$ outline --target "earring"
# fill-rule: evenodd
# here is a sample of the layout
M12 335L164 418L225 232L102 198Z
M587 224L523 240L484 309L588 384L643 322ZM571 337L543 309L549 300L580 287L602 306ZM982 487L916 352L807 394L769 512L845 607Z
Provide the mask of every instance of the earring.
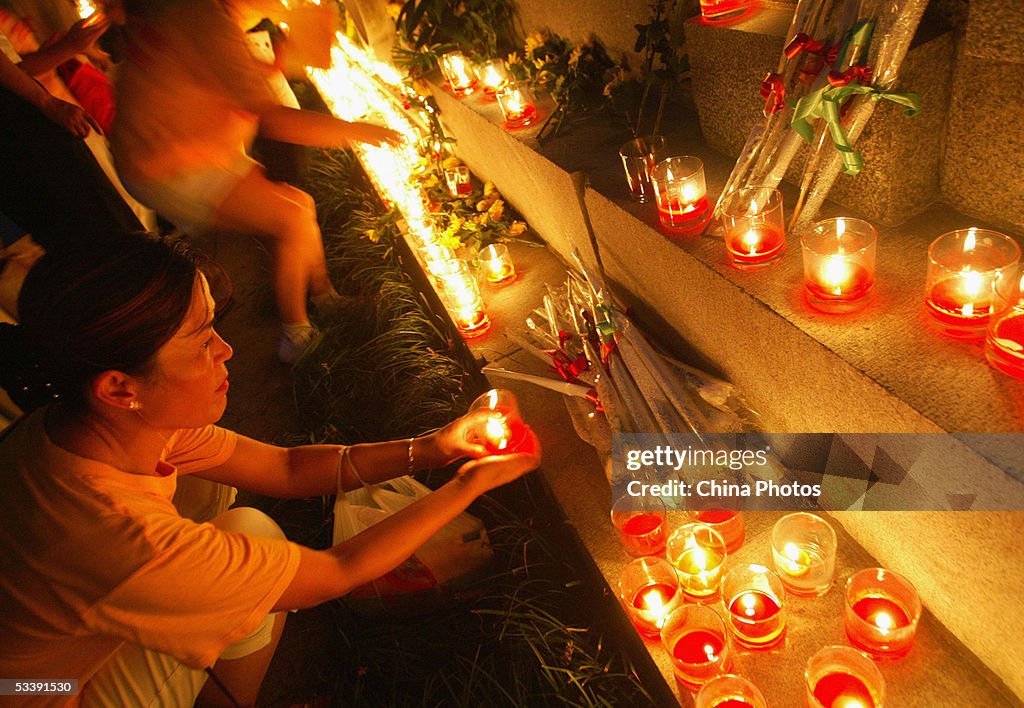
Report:
M134 410L138 410L140 406L140 404L138 400L131 400L129 404L129 409Z

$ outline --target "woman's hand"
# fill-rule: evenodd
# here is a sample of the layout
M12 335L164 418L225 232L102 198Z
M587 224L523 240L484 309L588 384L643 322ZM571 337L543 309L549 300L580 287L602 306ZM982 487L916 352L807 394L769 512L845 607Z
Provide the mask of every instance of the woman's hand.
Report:
M58 41L66 46L76 54L84 54L93 48L94 44L106 31L110 25L110 20L98 13L97 13L87 18L79 20L72 25L64 36Z
M444 466L456 460L467 457L476 458L486 457L489 453L483 444L473 441L470 432L483 426L490 414L489 410L480 409L470 412L453 421L429 436L434 450L434 455L440 466Z
M385 145L397 146L402 142L403 136L396 131L385 127L369 123L356 122L348 124L348 141L365 143L379 147Z
M482 494L508 483L537 468L541 462L541 452L540 443L532 431L527 428L527 440L517 448L518 452L507 455L494 455L469 461L460 467L457 474L471 484L477 495Z
M83 139L89 135L91 129L95 129L98 133L103 134L92 118L81 108L75 105L61 100L50 95L40 108L44 115L52 121L63 127L76 136Z

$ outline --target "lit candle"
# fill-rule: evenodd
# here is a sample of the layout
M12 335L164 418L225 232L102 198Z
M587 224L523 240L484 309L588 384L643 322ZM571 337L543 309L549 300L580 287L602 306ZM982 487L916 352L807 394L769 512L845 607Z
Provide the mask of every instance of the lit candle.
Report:
M612 505L611 520L618 533L619 539L625 551L630 555L636 557L659 555L665 550L667 537L666 522L667 512L664 502L658 496L634 496L625 492Z
M619 597L636 629L644 635L655 636L659 634L669 614L680 602L680 595L675 571L664 559L651 557L634 559L625 567L619 579L618 588Z
M452 91L456 96L463 97L471 94L475 90L476 84L469 60L460 52L449 52L441 56L441 69Z
M662 642L672 660L675 676L681 683L694 690L717 676L727 672L731 661L731 650L722 619L712 608L700 605L680 605L667 617L661 632Z
M449 192L452 197L457 197L471 194L472 188L469 169L465 165L452 168L444 169L444 173Z
M470 410L486 410L491 412L483 423L481 428L473 428L467 432L469 441L483 444L490 454L507 454L515 451L525 438L526 427L521 417L515 396L509 391L502 389L493 389L479 397L471 404Z
M895 573L882 569L875 568L859 571L848 580L846 593L845 626L847 634L853 644L875 656L894 658L902 657L911 649L914 642L917 624L922 610L919 596L909 581Z
M837 541L834 529L821 517L805 512L797 512L783 517L774 525L771 538L773 566L786 590L798 596L820 596L827 592L833 581L835 568Z
M766 700L760 690L748 680L736 674L726 674L712 679L701 687L695 698L695 708L768 708Z
M851 674L838 672L825 675L816 683L814 690L814 696L825 708L873 708L875 704L870 691L864 682Z
M512 129L524 127L532 124L537 118L537 111L525 88L520 87L513 81L508 81L503 87L496 92L497 101L505 119L506 128Z
M807 704L810 708L880 708L884 705L885 684L881 673L873 661L859 651L846 646L829 646L820 650L809 659L805 671L805 685Z
M782 256L786 245L781 193L774 189L759 187L748 187L736 191L723 200L722 217L725 244L731 265L739 269L749 269L762 267L772 263Z
M690 510L687 515L693 520L711 527L721 535L726 544L728 554L732 554L739 550L745 539L745 525L742 513L735 511L723 509L704 509L702 510Z
M711 599L717 596L719 591L723 564L727 554L726 544L720 535L710 527L704 524L692 523L682 526L674 532L667 543L667 557L679 574L680 585L684 593L695 599Z
M476 280L472 277L464 261L453 261L450 269L438 277L439 296L451 315L457 328L464 338L470 338L482 335L489 329L490 322L483 307L483 303Z
M664 136L652 135L633 139L623 144L619 151L620 158L622 162L631 198L644 204L653 198L653 189L650 179L651 171L655 165L664 154L666 149L666 140Z
M994 287L994 310L987 333L985 347L987 359L992 366L1005 374L1019 378L1024 378L1024 275L1019 280L1015 275L1000 279Z
M79 17L83 19L89 18L95 14L97 10L96 6L89 0L76 0L76 7Z
M877 233L872 225L862 220L844 217L819 221L811 231L801 238L805 276L805 292L809 303L818 310L831 313L848 312L858 309L869 301L874 292Z
M504 61L500 59L493 59L478 67L477 74L486 94L494 96L498 90L502 88L509 79L507 70Z
M934 241L929 248L929 260L925 304L929 323L946 336L963 339L973 339L983 337L993 306L993 284L1019 263L1020 250L1015 241L1006 235L984 229L970 228L945 234Z
M684 156L668 158L657 163L651 171L651 181L655 194L661 227L667 232L685 235L692 235L700 232L705 225L709 212L703 164L697 157Z
M785 590L779 577L765 566L752 564L733 568L726 575L722 583L722 592L728 612L727 620L733 635L740 644L749 648L767 648L780 642L785 632L786 622L783 601Z
M493 244L481 250L479 259L484 268L485 276L489 282L497 284L515 279L516 273L508 248L503 244Z

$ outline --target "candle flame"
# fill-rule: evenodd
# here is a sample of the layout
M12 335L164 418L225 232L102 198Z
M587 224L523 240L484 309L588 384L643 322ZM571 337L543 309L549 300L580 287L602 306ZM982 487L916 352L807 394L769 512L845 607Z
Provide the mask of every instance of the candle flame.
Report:
M502 78L498 73L494 66L488 66L485 71L485 75L484 80L485 84L492 88L498 88L503 82Z
M842 239L845 233L845 221L843 217L838 217L836 220L836 235L837 239Z
M487 392L487 407L491 410L495 410L497 405L498 401L499 394L497 389L493 389Z
M688 553L694 564L699 570L700 573L704 573L708 568L708 558L705 549L700 546L692 536L687 539L684 549Z
M688 204L696 201L698 197L697 189L692 183L687 183L683 185L681 193L681 199L684 203Z
M512 117L518 117L525 111L525 101L522 95L518 89L516 89L507 94L506 103L509 112Z
M756 607L757 601L752 593L746 593L741 598L741 602L744 614L750 617L754 617L756 613Z
M874 619L874 623L883 635L887 634L895 625L894 618L888 613L883 611L878 613L877 613Z
M664 614L664 602L660 592L653 589L645 593L643 601L646 610L656 614Z
M748 212L748 216L756 216L759 212L759 206L756 200L752 199L749 208Z
M747 248L749 252L749 255L756 255L758 246L760 242L760 239L756 231L749 229L743 238L743 243Z
M842 294L842 286L848 282L851 276L850 265L845 257L838 255L832 255L826 261L821 273L823 282L830 290L833 294L838 295Z
M962 278L964 292L972 297L978 295L983 285L984 279L981 273L972 270L968 267L965 267Z
M977 227L972 227L968 229L968 234L964 241L963 249L964 253L974 250L976 246L976 237Z
M490 417L486 424L486 434L489 440L494 447L500 450L504 450L507 446L509 441L510 432L503 415L498 414ZM472 321L468 319L465 321Z
M709 644L705 644L703 648L709 662L713 662L718 660L715 648Z
M969 317L973 316L974 312L974 304L969 302L965 304L962 308L962 315L965 317Z
M93 15L97 10L96 6L89 0L77 0L76 4L76 8L80 18L87 18Z
M841 697L837 701L833 703L833 708L867 708L861 700L855 698L845 697Z
M795 543L787 542L783 548L782 553L783 557L783 569L789 574L795 576L799 576L808 572L810 561L808 554L800 549Z

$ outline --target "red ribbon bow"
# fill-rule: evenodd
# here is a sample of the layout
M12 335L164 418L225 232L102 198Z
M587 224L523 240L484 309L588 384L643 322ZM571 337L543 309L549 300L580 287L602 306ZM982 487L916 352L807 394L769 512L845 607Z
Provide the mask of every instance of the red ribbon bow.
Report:
M760 95L766 102L764 109L764 115L768 116L777 113L785 107L784 101L785 89L782 77L777 73L771 72L766 75L761 84Z
M830 84L834 87L838 87L845 86L855 80L862 85L870 85L873 77L873 71L871 67L865 66L853 66L842 72L830 71L827 78Z
M814 54L822 54L825 47L824 44L813 39L805 33L802 32L797 34L785 48L784 53L788 59L793 59L802 52Z

